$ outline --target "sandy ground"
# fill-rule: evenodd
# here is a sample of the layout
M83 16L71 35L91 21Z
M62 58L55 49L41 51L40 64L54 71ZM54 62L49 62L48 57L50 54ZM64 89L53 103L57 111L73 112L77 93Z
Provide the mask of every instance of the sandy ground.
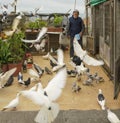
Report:
M105 81L102 83L100 83L98 84L94 82L94 86L85 86L81 83L86 79L85 76L82 76L82 80L79 83L80 87L82 88L80 92L78 93L73 93L71 88L73 82L77 81L77 79L73 77L68 77L67 79L67 83L60 98L57 101L60 105L61 110L75 109L82 110L90 110L95 109L100 110L100 107L97 102L98 89L101 88L106 99L106 106L112 109L119 109L120 107L120 97L116 100L113 99L114 86L112 82L109 79L105 72L104 72L102 67L93 67L87 66L90 68L90 72L93 74L96 72L98 72L99 76L101 76L103 77ZM8 87L1 89L0 90L0 109L1 109L5 106L16 96L17 92L18 92L22 90L26 90L30 88L36 84L38 82L31 83L28 88L25 87L18 84L17 77L14 77L14 81L12 85ZM24 111L37 110L40 108L39 106L34 104L29 100L22 96L20 98L20 103L17 108L18 111ZM49 62L49 60L45 60L40 56L33 56L33 61L38 64L43 68L46 66L49 68L51 68ZM54 75L49 75L45 73L44 74L41 79L41 81L44 87L47 85L48 81L52 79L54 77L55 73L52 74ZM65 57L65 62L67 66L67 69L73 69L73 67L68 63L70 62L69 55L68 56L69 51L65 51L64 55ZM27 73L23 73L24 79L25 80L27 79L29 75Z

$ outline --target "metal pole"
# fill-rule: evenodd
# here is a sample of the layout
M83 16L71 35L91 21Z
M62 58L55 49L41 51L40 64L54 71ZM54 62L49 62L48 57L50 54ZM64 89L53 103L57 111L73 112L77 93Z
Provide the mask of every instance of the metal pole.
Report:
M88 5L87 7L88 0L86 0L86 33L88 36Z
M75 0L74 7L74 11L76 8L76 0Z

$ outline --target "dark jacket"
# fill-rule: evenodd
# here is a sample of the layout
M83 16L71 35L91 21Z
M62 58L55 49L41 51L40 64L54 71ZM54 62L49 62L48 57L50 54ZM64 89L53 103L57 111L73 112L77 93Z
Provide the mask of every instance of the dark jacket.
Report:
M75 19L73 16L69 18L68 32L68 36L69 34L72 38L73 37L77 34L81 32L84 32L85 27L84 24L83 20L79 17Z

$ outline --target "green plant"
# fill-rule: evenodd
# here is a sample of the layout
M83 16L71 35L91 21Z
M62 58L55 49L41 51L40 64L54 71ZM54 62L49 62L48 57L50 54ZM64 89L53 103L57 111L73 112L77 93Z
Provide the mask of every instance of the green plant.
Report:
M22 60L25 53L25 49L26 45L20 40L23 38L24 38L24 33L22 32L18 32L20 33L15 33L13 36L8 39L8 43L10 43L9 49L11 53L9 58L8 61L10 63L17 63L21 61Z
M9 47L10 49L10 43L6 42L7 41L0 40L0 63L3 64L7 64L8 62L9 57L10 59L11 53Z
M55 15L54 20L53 19L54 26L61 26L61 25L63 18L64 17L60 16Z
M27 28L36 29L43 28L41 27L47 26L47 22L39 19L37 19L33 22L30 21L27 25Z

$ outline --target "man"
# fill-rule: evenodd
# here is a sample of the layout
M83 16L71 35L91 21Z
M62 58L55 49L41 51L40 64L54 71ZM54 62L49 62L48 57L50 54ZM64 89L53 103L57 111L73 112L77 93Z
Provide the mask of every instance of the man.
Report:
M81 46L82 46L82 36L85 28L83 20L79 17L79 11L78 10L74 10L73 13L72 17L69 18L68 30L67 28L68 32L68 36L70 37L70 57L72 61L73 55L74 57L74 52L73 41L75 36L76 36L78 41Z

